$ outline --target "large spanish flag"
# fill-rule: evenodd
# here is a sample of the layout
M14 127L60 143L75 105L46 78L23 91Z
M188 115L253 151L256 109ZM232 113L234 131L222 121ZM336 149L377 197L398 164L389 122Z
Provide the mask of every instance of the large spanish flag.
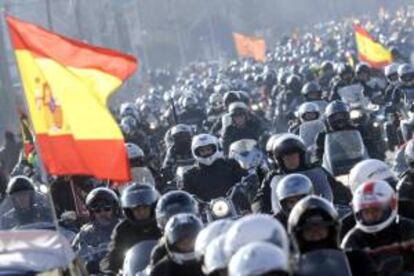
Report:
M134 57L107 49L96 47L55 34L35 25L8 16L7 21L22 81L35 135L43 162L48 172L54 175L71 175L75 174L90 175L100 179L109 179L117 181L125 181L130 179L127 157L122 134L106 105L107 99L135 70L138 64Z
M388 64L392 63L392 56L391 52L382 45L374 40L370 34L359 24L354 24L355 36L358 52L358 56L359 60L365 62L369 64L374 68L382 68Z
M241 33L233 33L233 36L237 52L238 52L239 57L251 57L258 61L262 61L263 62L265 61L266 45L265 40L262 38L252 37L240 34Z

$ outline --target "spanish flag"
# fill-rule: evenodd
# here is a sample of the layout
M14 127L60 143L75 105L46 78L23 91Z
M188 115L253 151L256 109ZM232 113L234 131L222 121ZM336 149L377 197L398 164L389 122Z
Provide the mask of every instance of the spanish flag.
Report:
M382 68L391 63L392 63L392 57L391 52L382 45L374 40L370 34L361 26L358 24L354 24L355 36L358 52L358 56L359 60L365 62L369 64L374 68Z
M48 172L53 175L89 175L101 179L108 179L116 181L128 181L130 177L126 151L122 134L106 105L108 97L136 70L137 62L134 57L107 49L92 46L48 31L38 26L7 16L7 22L25 92L25 96L42 160Z
M239 57L251 57L258 61L264 62L265 60L266 46L265 40L262 38L251 37L243 35L239 33L233 33L233 36L237 52L238 52Z

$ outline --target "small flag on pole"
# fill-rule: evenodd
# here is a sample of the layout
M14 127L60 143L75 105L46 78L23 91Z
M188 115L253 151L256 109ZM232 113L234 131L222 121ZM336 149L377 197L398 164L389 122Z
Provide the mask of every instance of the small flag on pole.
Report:
M262 38L252 37L240 34L241 33L233 33L233 36L237 52L238 52L239 57L249 57L253 58L258 61L264 62L265 60L266 48L266 44L264 39Z

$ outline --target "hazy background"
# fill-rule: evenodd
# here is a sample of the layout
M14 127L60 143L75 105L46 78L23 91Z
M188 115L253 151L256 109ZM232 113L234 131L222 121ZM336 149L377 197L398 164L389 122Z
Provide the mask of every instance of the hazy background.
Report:
M176 69L192 61L201 60L224 60L236 57L232 37L232 31L265 37L267 45L271 45L281 35L292 32L295 28L299 28L319 22L345 17L377 14L380 6L393 10L403 5L413 4L413 0L8 0L0 0L0 7L2 11L68 36L90 43L120 50L136 56L140 61L140 74L146 70L161 67ZM15 106L19 99L20 83L3 15L0 20L0 96L0 143L4 129L16 130ZM122 89L122 94L137 93L140 76L136 74Z

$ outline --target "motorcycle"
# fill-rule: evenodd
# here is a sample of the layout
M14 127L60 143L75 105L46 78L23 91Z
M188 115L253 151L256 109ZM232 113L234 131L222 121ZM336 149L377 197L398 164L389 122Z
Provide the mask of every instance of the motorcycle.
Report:
M251 174L247 176L242 178L240 182L231 187L224 197L220 197L213 199L209 201L204 201L197 198L197 200L201 206L203 220L209 223L216 220L223 219L236 219L251 211L250 206L252 202L258 187L258 180L256 174Z
M51 204L46 196L35 191L21 191L8 196L0 203L0 238L1 242L0 253L2 257L0 275L31 275L45 272L60 275L88 275L79 258L73 251L67 239L61 233L55 222Z
M344 276L348 276L352 275L351 269L346 255L342 251L338 250L330 249L322 249L320 250L313 251L304 254L300 256L296 265L295 275L300 276L317 276L321 275Z

